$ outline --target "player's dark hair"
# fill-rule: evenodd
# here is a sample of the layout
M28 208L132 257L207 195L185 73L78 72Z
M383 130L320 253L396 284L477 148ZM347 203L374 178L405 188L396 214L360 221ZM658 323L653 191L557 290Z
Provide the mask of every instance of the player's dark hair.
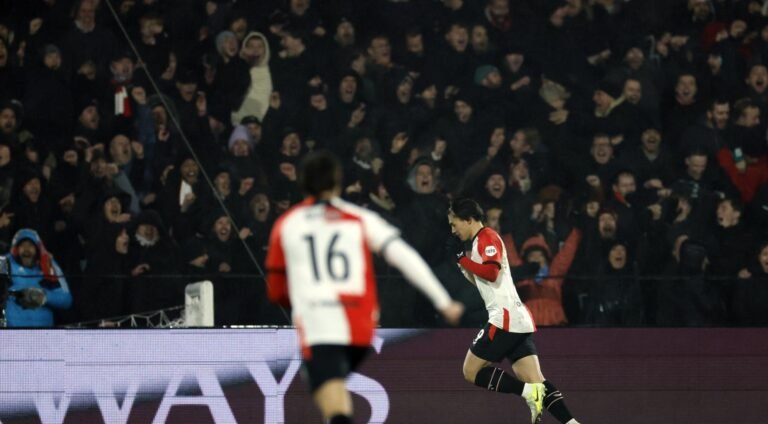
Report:
M325 191L332 190L341 185L342 171L341 163L335 155L327 151L320 151L309 153L302 162L299 174L300 185L305 192L312 196L316 196Z
M467 198L462 198L454 201L450 206L449 213L463 220L473 219L479 222L485 222L485 214L482 208L475 200Z

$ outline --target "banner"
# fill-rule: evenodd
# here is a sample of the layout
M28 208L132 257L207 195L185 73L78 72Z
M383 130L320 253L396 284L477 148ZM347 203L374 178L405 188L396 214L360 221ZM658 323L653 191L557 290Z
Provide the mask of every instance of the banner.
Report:
M3 330L0 341L0 423L321 423L320 417L300 376L300 360L295 332L290 329L178 329L170 330ZM535 336L544 375L558 386L575 416L584 423L767 423L763 405L768 396L768 329L543 329ZM520 397L487 392L464 381L461 370L464 356L478 330L460 329L430 330L380 329L374 348L366 362L349 380L357 423L525 423L529 418L528 408ZM544 423L557 422L548 415Z

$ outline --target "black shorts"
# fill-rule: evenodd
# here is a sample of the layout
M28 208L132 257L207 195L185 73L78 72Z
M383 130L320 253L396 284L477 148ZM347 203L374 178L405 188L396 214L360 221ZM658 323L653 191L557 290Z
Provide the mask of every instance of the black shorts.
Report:
M514 363L521 358L532 355L537 355L537 351L532 337L533 333L513 333L504 331L496 327L488 322L480 331L473 341L470 350L474 355L482 359L492 362L500 362L505 358L509 359L510 363Z
M339 378L345 379L351 372L355 371L368 354L371 348L367 347L340 345L315 345L309 347L311 354L308 359L303 360L301 371L303 377L309 386L311 392L313 393L328 380Z

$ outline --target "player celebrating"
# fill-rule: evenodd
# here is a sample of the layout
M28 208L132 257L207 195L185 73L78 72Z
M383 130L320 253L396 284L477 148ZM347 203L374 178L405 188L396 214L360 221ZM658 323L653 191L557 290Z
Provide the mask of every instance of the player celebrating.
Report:
M463 312L463 305L452 300L416 251L401 239L398 231L376 214L340 199L342 172L338 160L328 152L311 153L303 163L301 177L303 188L309 197L282 215L275 224L271 234L266 266L268 271L268 296L274 302L292 306L293 321L299 335L303 358L303 373L325 421L333 424L352 423L352 402L343 380L363 361L370 348L379 313L371 252L377 253L402 272L409 281L425 293L450 324L457 324Z
M490 320L477 335L466 355L463 366L463 375L467 381L490 391L517 394L525 399L530 409L532 423L540 422L544 407L562 423L578 424L567 409L561 392L543 377L532 336L535 326L530 313L521 301L513 283L505 247L500 236L492 229L483 225L484 213L478 203L470 199L461 199L453 203L448 215L453 234L463 243L457 243L456 255L461 271L469 281L476 285L486 306ZM505 357L509 359L514 376L489 364L502 361ZM463 242L472 241L470 257L465 251Z

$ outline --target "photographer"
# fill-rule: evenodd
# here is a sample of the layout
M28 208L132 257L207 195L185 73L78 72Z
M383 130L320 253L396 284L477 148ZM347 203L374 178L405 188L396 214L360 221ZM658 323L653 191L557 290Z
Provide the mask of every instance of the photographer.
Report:
M13 236L11 252L6 258L8 264L9 284L7 301L5 307L7 323L8 327L54 327L53 308L60 309L67 309L71 306L72 298L66 281L58 265L50 254L46 251L38 234L33 229L21 229Z

